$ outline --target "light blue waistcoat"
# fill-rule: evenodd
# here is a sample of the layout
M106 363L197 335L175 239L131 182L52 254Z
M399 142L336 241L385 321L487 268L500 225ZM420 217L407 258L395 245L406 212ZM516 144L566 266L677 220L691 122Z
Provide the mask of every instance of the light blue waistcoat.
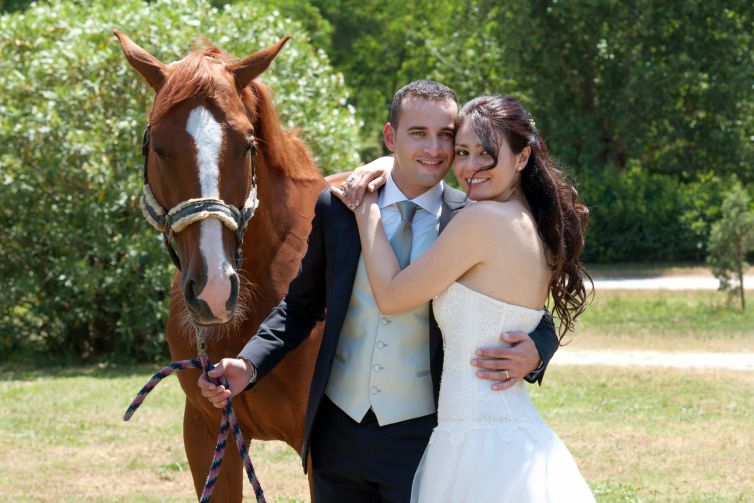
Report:
M357 422L361 421L368 410L372 408L381 426L435 413L432 380L430 370L429 339L429 305L425 304L413 310L395 315L382 315L378 310L369 285L363 255L359 262L349 307L339 339L326 393L333 402ZM413 243L412 261L426 250L437 237L435 232L426 243Z

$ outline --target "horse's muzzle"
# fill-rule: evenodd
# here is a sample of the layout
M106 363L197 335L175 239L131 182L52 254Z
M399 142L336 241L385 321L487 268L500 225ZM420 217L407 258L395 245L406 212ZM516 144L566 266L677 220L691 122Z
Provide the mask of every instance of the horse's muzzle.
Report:
M215 288L209 288L206 283L201 284L190 277L183 283L183 297L195 324L202 326L216 326L225 324L232 321L238 300L239 284L238 276L235 272L228 276L229 288L224 288L219 291ZM228 295L217 296L221 292Z

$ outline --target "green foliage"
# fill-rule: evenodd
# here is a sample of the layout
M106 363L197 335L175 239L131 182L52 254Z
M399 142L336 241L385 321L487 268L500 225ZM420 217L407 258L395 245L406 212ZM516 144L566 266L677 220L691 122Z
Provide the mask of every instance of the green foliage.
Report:
M585 254L585 261L606 262L624 261L628 262L661 261L695 254L695 250L685 246L691 236L678 240L666 240L668 234L678 234L678 216L681 212L682 204L677 182L671 178L659 175L650 175L636 166L622 174L613 169L580 177L580 195L590 209L590 217Z
M283 124L300 126L320 165L330 170L353 166L358 159L355 149L359 125L350 106L342 76L331 69L325 53L312 47L301 24L282 17L271 2L228 6L219 11L204 0L168 0L149 4L139 0L126 0L113 7L109 2L58 2L33 6L25 11L0 17L0 144L4 145L0 158L0 268L3 294L0 298L0 349L5 359L13 349L35 349L81 356L154 357L165 354L166 302L173 270L156 234L142 220L137 202L141 181L140 141L152 92L127 64L111 30L117 27L166 63L180 58L195 37L204 35L229 52L242 57L288 34L295 36L262 79L275 90Z
M704 259L709 226L719 212L720 195L706 185L710 180L715 187L736 173L744 182L754 181L754 60L750 57L754 41L754 11L749 0L661 2L651 0L623 1L484 0L399 2L394 0L311 0L333 26L331 57L355 92L353 103L365 121L363 155L369 157L381 152L381 133L392 94L403 84L417 78L433 78L454 87L462 101L484 94L512 94L520 97L533 114L554 155L585 185L579 190L593 210L593 224L586 252L590 260L697 260ZM639 200L617 201L635 195Z
M382 128L387 120L392 97L399 88L410 81L426 77L438 61L426 43L433 36L451 37L451 27L447 15L452 3L427 0L408 2L397 0L312 0L311 4L316 6L333 27L330 53L334 66L345 74L349 86L355 91L351 101L366 124L362 134L362 152L364 160L370 160L383 153Z
M586 238L585 261L592 262L662 262L677 260L698 261L704 258L710 221L716 217L720 202L720 194L724 181L718 177L706 175L701 183L683 184L673 177L660 174L651 174L638 166L629 166L622 174L614 168L595 173L586 173L579 177L579 194L590 210L590 220Z
M754 252L754 209L752 209L750 196L740 184L736 182L726 194L721 207L721 218L712 225L710 233L708 263L711 267L713 273L720 281L720 290L729 290L732 296L739 295L742 309L745 309L745 297L743 285L743 273L748 266L746 258L749 253Z
M9 12L13 12L27 8L31 4L33 0L2 0L2 9L0 12L4 13Z
M355 103L366 122L368 131L380 131L390 97L400 85L419 77L433 77L455 88L463 101L483 93L522 95L557 156L568 166L578 170L600 171L610 164L623 171L630 163L638 163L649 173L667 174L684 181L695 180L699 174L711 172L721 176L741 172L745 182L754 176L749 168L754 158L754 96L751 48L754 44L754 12L748 0L721 3L696 0L682 2L624 1L472 0L465 2L410 2L359 0L312 0L334 26L332 59L356 92Z
M754 159L751 136L754 67L750 57L754 12L749 1L727 2L724 8L717 2L698 0L682 2L655 2L651 0L624 2L619 0L563 2L521 0L500 11L495 18L505 29L499 43L504 47L506 67L523 90L558 156L573 169L599 171L610 165L623 169L633 162L652 173L668 174L682 180L694 180L697 173L712 171L721 176L748 169Z

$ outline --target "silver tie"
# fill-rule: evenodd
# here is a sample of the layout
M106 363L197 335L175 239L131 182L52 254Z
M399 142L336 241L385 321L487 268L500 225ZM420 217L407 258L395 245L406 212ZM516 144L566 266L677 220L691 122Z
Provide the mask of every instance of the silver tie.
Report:
M397 228L390 238L390 243L393 249L401 270L409 264L410 260L412 244L412 222L418 207L416 204L408 200L404 200L396 203L401 216L401 220Z

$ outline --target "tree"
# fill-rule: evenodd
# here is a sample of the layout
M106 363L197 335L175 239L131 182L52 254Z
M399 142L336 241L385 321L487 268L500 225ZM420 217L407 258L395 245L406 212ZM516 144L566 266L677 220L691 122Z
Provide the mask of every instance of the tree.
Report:
M475 82L475 93L491 92L522 95L558 156L567 165L580 170L600 171L611 165L621 172L633 161L651 173L667 174L684 181L696 180L697 174L711 172L721 175L744 172L744 182L752 179L750 167L754 161L754 102L752 48L754 44L754 11L749 0L720 3L701 0L673 2L606 0L555 1L551 0L471 0L456 7L453 19L454 37L439 32L430 43L442 55L436 72L448 83L463 89L467 80Z
M713 273L720 281L720 290L729 290L732 296L739 294L742 309L745 309L745 297L743 283L744 272L747 266L746 258L749 253L754 252L754 212L751 208L749 195L740 183L735 183L727 193L723 201L721 211L722 215L721 219L712 225L708 248L709 252L708 261Z
M392 97L399 88L413 80L429 77L438 64L437 55L425 43L438 34L448 38L452 37L455 21L449 16L455 2L430 0L417 0L410 2L402 0L310 0L333 26L330 54L334 67L345 74L347 83L354 91L350 101L367 126L362 131L362 156L364 160L370 160L383 152L382 129L387 120Z

